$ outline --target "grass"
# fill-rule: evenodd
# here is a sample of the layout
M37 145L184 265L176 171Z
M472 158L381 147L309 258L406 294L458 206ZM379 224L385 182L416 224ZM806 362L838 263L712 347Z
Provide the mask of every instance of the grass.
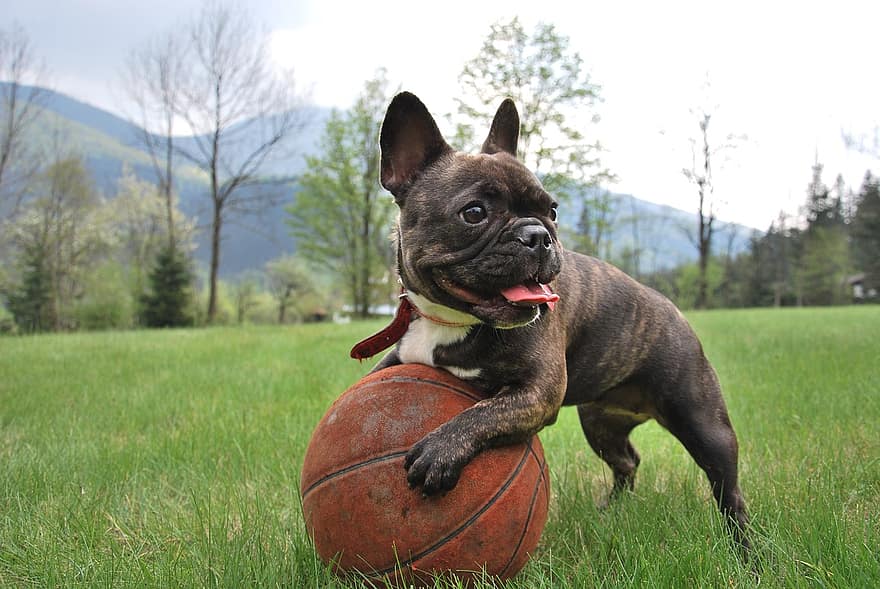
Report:
M351 325L76 334L0 339L0 586L227 587L354 587L334 578L315 557L304 530L297 491L303 453L313 427L334 398L370 368L347 359L349 345L378 327L378 322ZM738 561L712 503L704 477L674 439L653 423L639 427L632 436L643 457L635 492L601 512L595 507L610 487L610 473L585 445L573 408L564 410L558 424L540 434L551 466L553 496L549 520L537 554L523 572L506 587L875 587L880 582L880 307L855 307L835 309L756 310L688 314L721 378L741 448L741 480L755 526L754 538L761 575L756 577Z

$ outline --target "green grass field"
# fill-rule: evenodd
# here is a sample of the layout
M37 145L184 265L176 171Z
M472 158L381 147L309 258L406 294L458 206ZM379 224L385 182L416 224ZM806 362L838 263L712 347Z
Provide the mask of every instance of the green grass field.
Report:
M299 469L311 431L332 400L370 368L347 358L349 345L380 325L366 324L82 334L0 339L0 586L203 587L349 587L329 574L315 557L304 530L297 493ZM595 507L608 490L610 474L584 442L573 408L564 410L559 423L541 433L552 474L551 513L541 544L530 565L507 587L880 587L880 307L696 312L688 315L718 371L741 446L741 482L753 519L759 578L736 559L702 473L673 438L653 423L640 427L632 435L643 458L635 492L601 512Z

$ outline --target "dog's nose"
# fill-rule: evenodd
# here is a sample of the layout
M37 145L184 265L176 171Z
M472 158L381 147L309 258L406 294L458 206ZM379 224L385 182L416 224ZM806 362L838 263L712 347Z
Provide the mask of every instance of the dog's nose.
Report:
M517 233L516 239L525 246L531 249L550 249L552 242L552 238L548 230L542 225L527 225L520 228Z

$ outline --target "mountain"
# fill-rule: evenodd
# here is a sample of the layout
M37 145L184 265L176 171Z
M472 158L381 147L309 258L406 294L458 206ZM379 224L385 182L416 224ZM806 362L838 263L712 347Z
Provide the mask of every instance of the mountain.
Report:
M140 178L154 182L156 178L149 156L142 143L143 132L140 127L116 115L57 92L45 90L43 103L44 111L35 134L37 139L50 149L55 142L82 156L98 188L107 198L115 196L118 181L126 164ZM273 184L286 193L278 205L258 216L236 219L224 226L221 259L221 277L228 278L250 269L259 269L269 260L296 249L288 232L283 207L292 202L296 184L290 182ZM308 120L301 133L291 139L278 150L286 159L279 157L267 162L262 171L266 176L293 178L304 170L303 155L313 149L329 113L328 109L310 108L305 114ZM199 226L207 229L211 214L211 204L207 197L209 186L206 174L192 166L181 163L176 167L175 174L181 209L189 216L195 217ZM197 263L207 268L210 255L209 231L201 231L195 254ZM196 145L194 137L177 137L180 146L192 148ZM246 121L231 131L235 132L248 125ZM246 136L239 148L247 149Z
M639 266L642 274L670 268L697 260L697 253L694 237L697 233L698 222L696 213L684 211L673 207L639 199L630 194L612 193L608 197L610 230L603 240L610 248L600 246L603 255L613 261L620 261L634 250L639 249ZM733 255L747 251L754 229L741 225L717 220L714 226L713 254L722 254L728 251ZM561 225L570 232L581 215L584 198L596 198L596 190L572 202L572 212L562 211Z
M57 138L81 154L99 189L108 197L113 197L124 166L128 165L141 178L155 182L155 175L148 155L140 142L142 131L138 126L118 116L57 92L46 90L44 107L47 115L41 118L39 134L47 144ZM288 232L284 207L293 201L296 191L295 178L305 169L304 156L316 153L326 120L330 113L329 109L312 107L304 111L305 121L301 131L290 137L278 151L279 155L266 163L261 171L267 177L285 180L274 183L285 192L280 203L257 217L243 218L225 226L221 259L221 276L228 278L247 270L260 268L269 260L295 250L295 244ZM642 272L667 268L696 259L696 249L689 240L687 228L696 226L696 214L642 200L627 194L613 194L611 199L613 228L608 238L613 247L609 253L612 260L617 259L633 246L633 218L637 219ZM211 214L207 179L201 171L191 166L181 164L175 169L182 210L206 227ZM719 230L726 226L735 233L730 250L735 253L745 250L752 229L720 222L716 252L727 248L726 236ZM197 262L207 267L209 258L208 232L204 230L196 252ZM242 136L241 154L257 139L248 136L250 121L245 121L233 130ZM574 227L581 213L575 202L570 213L563 211L562 226ZM181 146L193 147L195 139L191 137L177 137Z

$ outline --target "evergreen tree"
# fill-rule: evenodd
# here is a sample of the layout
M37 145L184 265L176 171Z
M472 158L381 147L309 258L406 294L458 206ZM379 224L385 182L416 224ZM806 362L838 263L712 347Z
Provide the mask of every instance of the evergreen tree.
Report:
M798 276L798 284L802 302L808 305L827 305L844 303L848 298L844 286L846 276L850 269L850 263L847 239L847 234L840 196L832 199L831 192L821 179L823 166L817 161L813 168L813 179L808 186L806 207L807 227L803 235L803 247L799 261Z
M749 251L738 257L734 264L731 279L738 287L738 302L743 306L749 307L758 306L769 306L775 303L774 293L775 279L774 250L773 246L779 234L775 224L771 224L767 233L762 236L755 234L751 235Z
M857 269L865 274L864 283L865 292L875 291L880 293L880 178L872 175L869 170L866 175L859 193L852 224L852 245L854 261Z
M813 177L808 187L808 198L806 206L808 229L835 227L841 227L844 223L844 217L840 193L832 199L831 192L821 179L823 165L817 160L813 167Z
M176 327L192 325L193 321L189 311L191 295L190 291L191 275L185 257L176 249L166 246L161 249L157 257L156 265L148 277L150 292L142 297L142 317L144 324L150 327Z
M50 316L51 310L51 276L47 267L47 256L43 248L38 245L27 247L23 254L22 265L22 282L19 289L7 295L8 308L13 315L15 322L22 331L29 333L39 332L51 328L53 322Z

